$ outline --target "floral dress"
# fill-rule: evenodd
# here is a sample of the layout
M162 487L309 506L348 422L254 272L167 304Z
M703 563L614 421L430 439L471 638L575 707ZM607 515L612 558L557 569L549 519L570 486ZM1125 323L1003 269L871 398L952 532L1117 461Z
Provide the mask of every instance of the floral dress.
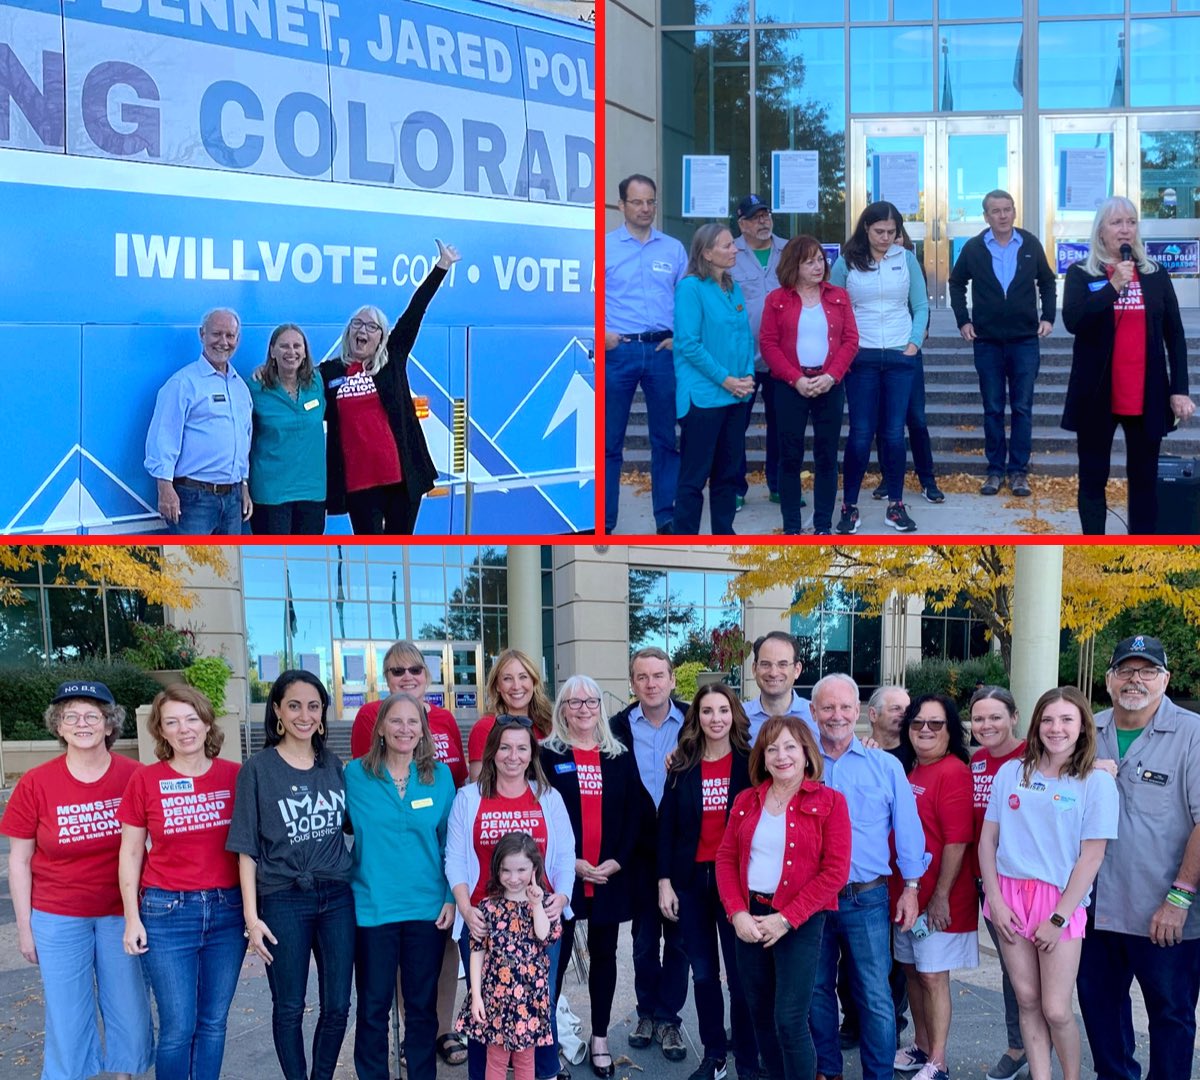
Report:
M455 1028L475 1040L514 1051L553 1044L550 1020L550 993L549 948L562 934L561 920L553 919L547 940L541 942L535 934L529 901L514 901L499 897L486 897L479 906L487 928L483 940L470 939L471 951L485 952L481 982L481 992L485 1010L485 1023L477 1024L471 1016L471 994L467 995Z

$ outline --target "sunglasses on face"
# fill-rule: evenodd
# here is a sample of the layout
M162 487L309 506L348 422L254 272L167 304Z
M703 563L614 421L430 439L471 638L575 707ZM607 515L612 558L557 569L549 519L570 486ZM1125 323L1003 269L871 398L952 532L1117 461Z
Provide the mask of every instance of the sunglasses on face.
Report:
M528 717L502 715L496 717L495 726L500 727L519 727L528 729L532 728L532 720Z
M923 729L933 732L941 731L946 725L946 720L942 719L927 719L915 718L911 724L911 728L917 730Z
M425 669L422 665L412 665L410 666L392 666L387 668L387 673L394 677L398 678L407 673L413 676L421 675Z

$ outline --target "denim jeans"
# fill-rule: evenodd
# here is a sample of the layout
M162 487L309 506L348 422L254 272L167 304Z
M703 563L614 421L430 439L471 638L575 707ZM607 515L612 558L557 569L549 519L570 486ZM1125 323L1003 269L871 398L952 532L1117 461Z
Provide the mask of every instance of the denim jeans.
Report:
M810 1020L817 1058L817 1071L831 1077L843 1073L843 1060L838 1038L838 1010L836 987L839 949L850 957L850 986L859 1011L860 1053L863 1080L892 1080L896 1040L896 1020L888 979L891 963L888 887L884 884L839 900L838 912L826 912Z
M760 392L763 400L766 427L765 474L768 491L773 494L778 491L778 483L780 452L776 405L778 396L788 389L768 371L755 370L755 393L747 399L745 419L747 432L751 421L755 397ZM748 491L747 471L748 465L744 431L741 472L736 493L745 497Z
M1174 1080L1191 1076L1194 1066L1197 1003L1200 992L1200 938L1166 948L1153 944L1149 937L1096 930L1091 907L1083 945L1077 983L1079 1003L1098 1080L1139 1080L1142 1070L1136 1059L1130 992L1135 977L1144 997L1149 1026L1149 1080Z
M913 381L905 420L914 471L924 489L935 483L931 439L928 429L925 411L925 400L926 392L922 357ZM876 446L881 476L886 474L881 441L877 432ZM906 467L902 461L901 466L902 481Z
M1079 468L1078 510L1083 534L1101 535L1105 533L1107 509L1106 486L1109 477L1113 436L1118 425L1123 428L1125 436L1128 514L1128 534L1133 535L1151 535L1156 532L1158 512L1157 493L1158 463L1161 439L1146 436L1144 417L1092 416L1085 420L1087 427L1077 433Z
M679 925L663 918L657 902L656 878L651 887L635 887L634 910L632 924L632 953L636 1010L639 1018L649 1017L657 1024L665 1023L678 1026L681 1022L680 1014L687 997L689 962L684 948ZM647 875L655 873L649 867L634 867Z
M259 913L279 942L268 946L275 960L266 968L273 1002L272 1028L276 1052L285 1080L308 1080L302 1026L311 956L316 958L320 1011L313 1040L311 1080L332 1080L348 1021L355 935L354 900L348 882L318 879L308 891L298 886L260 897Z
M724 958L729 992L732 1034L739 1075L758 1068L758 1047L753 1023L739 972L734 932L717 893L714 863L696 864L692 884L678 887L679 926L688 960L691 966L700 1040L706 1057L726 1059L728 1048L724 1018L724 1006L718 946Z
M810 418L813 426L812 449L814 464L813 494L814 498L813 529L830 529L837 490L838 451L845 397L843 385L835 385L827 393L815 398L804 398L791 387L781 383L776 392L776 411L779 427L780 460L779 471L779 487L784 534L798 534L802 529L801 484L800 474L803 466L805 433Z
M559 1050L556 1013L557 997L553 975L557 970L562 942L561 938L550 946L548 953L552 995L550 1005L551 1030L554 1037L554 1045L534 1047L535 1076L541 1080L551 1080L558 1075L559 1067ZM485 1080L487 1054L485 1045L468 1038L468 1080ZM464 927L458 942L463 962L468 1000L470 993L470 960L469 931Z
M985 447L989 474L1002 476L1027 473L1029 466L1032 436L1032 411L1035 382L1040 366L1039 338L1032 336L1011 341L975 338L974 344L974 363L978 374L984 413ZM1006 452L1005 419L1006 389L1011 410L1011 435Z
M709 489L710 524L713 535L729 535L733 533L737 482L744 450L745 432L743 404L733 404L709 408L692 406L681 420L680 463L673 530L676 535L696 535L700 532L705 486Z
M154 1059L154 1043L148 987L140 957L125 955L123 943L124 919L118 916L91 918L51 914L34 909L31 914L31 926L38 957L45 1003L44 1062L41 1080L76 1080L103 1072L143 1073L150 1068ZM97 1024L97 1003L104 1026L103 1051Z
M236 483L226 495L217 495L201 489L181 485L175 488L180 504L180 517L177 523L168 523L167 533L178 535L240 535L247 531L242 516L241 486Z
M357 1077L361 1080L389 1080L389 1015L396 987L396 972L399 967L404 1011L404 1045L408 1080L436 1080L435 1044L438 1031L437 1000L439 979L447 934L431 921L403 921L368 927L359 926L356 932L355 963L357 1002L354 1060Z
M221 1074L229 1009L235 993L246 948L241 895L239 888L175 892L150 887L143 892L139 910L146 931L148 951L142 957L153 989L159 1025L155 1070L156 1080L218 1080Z
M908 357L899 349L860 349L844 379L848 405L849 427L843 465L843 498L848 505L857 504L863 477L869 462L871 444L878 432L882 467L889 501L902 501L905 464L904 427L909 407L913 382L921 368L921 353Z
M672 522L680 459L676 446L675 379L672 349L659 349L657 343L625 342L604 354L605 415L605 528L612 532L617 522L625 435L634 396L640 381L645 401L651 453L651 481L653 514L657 527Z
M770 948L736 939L737 965L744 981L748 1004L754 1018L757 1039L766 1075L772 1080L808 1080L814 1075L816 1060L808 1023L826 913L817 913L785 935ZM750 915L769 915L773 908L751 899Z

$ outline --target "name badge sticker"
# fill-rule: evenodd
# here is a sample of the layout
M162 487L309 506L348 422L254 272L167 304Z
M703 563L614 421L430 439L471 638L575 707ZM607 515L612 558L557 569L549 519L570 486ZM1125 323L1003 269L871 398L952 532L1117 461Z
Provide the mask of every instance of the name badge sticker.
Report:
M305 403L304 408L305 411L310 411L318 407L320 403L319 399L314 399Z
M433 799L429 797L415 800L411 802L411 809L421 809L431 807L433 804Z
M1088 284L1089 291L1095 292L1104 288L1109 283L1106 281L1095 281Z
M340 376L330 380L327 384L327 389L335 389L344 384L346 380L346 376Z
M217 403L224 403L227 399L225 393L214 393L212 396L212 400Z
M651 267L652 272L667 273L675 273L675 266L670 262L662 260L654 260Z
M1152 784L1156 786L1165 786L1169 780L1169 774L1154 771L1147 769L1143 769L1140 774L1140 778L1142 782Z
M565 762L556 764L554 768L556 773L562 775L576 772L576 764L573 762Z
M159 781L160 795L185 794L189 794L194 793L194 780L191 778L182 778L164 779Z

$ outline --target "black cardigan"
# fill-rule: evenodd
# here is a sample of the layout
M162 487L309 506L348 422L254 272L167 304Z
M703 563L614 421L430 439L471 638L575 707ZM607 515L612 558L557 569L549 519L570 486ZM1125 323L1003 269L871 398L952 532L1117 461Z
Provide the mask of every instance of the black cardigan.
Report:
M1078 262L1067 271L1064 289L1063 316L1066 329L1075 335L1072 363L1061 426L1068 431L1086 430L1089 425L1111 416L1111 367L1115 336L1114 305L1119 295L1104 274L1090 276ZM1188 376L1186 337L1174 288L1168 273L1160 267L1155 273L1139 275L1145 309L1147 336L1146 348L1144 421L1146 435L1154 439L1169 433L1176 423L1168 399L1173 394L1188 395Z
M632 892L633 854L641 821L646 813L642 800L650 800L638 777L636 763L630 750L618 755L600 755L602 786L600 863L613 858L622 868L603 885L595 887L589 918L591 922L609 924L623 922L632 918ZM580 791L572 751L558 752L542 746L540 757L543 768L551 784L561 795L574 832L576 857L582 858L582 819ZM585 901L583 879L577 876L571 900L572 908L579 914Z
M403 479L411 499L415 500L433 488L437 474L417 417L411 394L407 372L409 355L429 303L446 275L446 271L435 265L412 297L407 308L397 321L388 338L388 363L373 378L398 450ZM327 513L334 514L346 513L345 465L340 436L340 419L336 403L337 389L345 375L345 365L339 357L320 364L320 371L326 390L327 450Z
M978 337L990 340L1011 341L1037 335L1039 318L1053 325L1056 309L1055 277L1039 239L1024 229L1014 229L1021 239L1014 278L1005 294L995 274L991 254L983 238L987 230L971 238L964 245L949 277L949 294L958 327L971 322ZM972 281L972 307L969 315L966 303L966 288L968 281Z
M657 876L659 880L669 878L676 890L690 886L694 877L696 864L695 858L700 838L702 815L701 767L699 763L684 773L669 774L658 812ZM751 785L748 773L748 756L733 750L730 783L725 811L726 821L734 799Z

